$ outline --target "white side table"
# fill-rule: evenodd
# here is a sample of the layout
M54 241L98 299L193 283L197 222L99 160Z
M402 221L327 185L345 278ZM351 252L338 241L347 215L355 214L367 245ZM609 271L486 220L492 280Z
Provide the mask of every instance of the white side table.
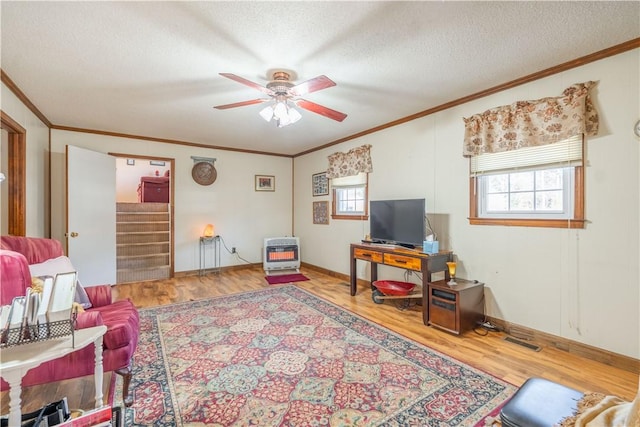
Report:
M83 348L92 343L95 343L95 366L94 371L95 393L95 408L103 406L103 375L102 346L103 336L108 328L102 325L89 328L76 330L74 334L75 347L72 346L72 337L70 336L36 342L0 349L0 374L10 385L9 397L10 401L9 425L18 427L21 423L21 384L23 376L31 369L43 363L63 356Z

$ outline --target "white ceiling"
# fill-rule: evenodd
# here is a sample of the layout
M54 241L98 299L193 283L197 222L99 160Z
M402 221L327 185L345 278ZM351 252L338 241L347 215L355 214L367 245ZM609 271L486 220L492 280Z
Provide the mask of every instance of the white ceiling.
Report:
M273 153L293 155L420 112L445 103L636 38L640 37L640 2L398 2L394 1L350 2L307 1L299 2L17 2L1 0L1 68L53 125L57 125ZM260 98L262 93L217 74L226 71L265 86L274 70L290 70L297 83L325 74L338 85L306 95L305 99L348 114L341 123L304 110L300 122L280 129L258 117L261 104L217 111L213 106Z

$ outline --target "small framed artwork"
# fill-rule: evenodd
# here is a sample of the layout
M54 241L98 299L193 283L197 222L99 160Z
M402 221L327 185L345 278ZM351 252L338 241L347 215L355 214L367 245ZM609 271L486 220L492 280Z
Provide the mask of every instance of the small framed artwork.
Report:
M126 161L127 163L127 165L135 165L135 159L128 158Z
M313 224L329 224L329 201L320 201L318 202L313 202Z
M325 171L320 173L312 174L312 193L314 197L316 196L329 195L329 190L328 179Z
M148 163L153 166L165 166L165 162L163 161L152 160Z
M275 176L261 175L255 175L255 191L275 191Z

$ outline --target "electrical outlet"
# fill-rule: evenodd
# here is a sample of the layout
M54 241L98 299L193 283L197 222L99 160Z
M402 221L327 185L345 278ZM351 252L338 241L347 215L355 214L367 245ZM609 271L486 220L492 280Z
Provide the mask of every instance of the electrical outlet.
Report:
M231 252L232 254L236 253L236 247L232 247Z

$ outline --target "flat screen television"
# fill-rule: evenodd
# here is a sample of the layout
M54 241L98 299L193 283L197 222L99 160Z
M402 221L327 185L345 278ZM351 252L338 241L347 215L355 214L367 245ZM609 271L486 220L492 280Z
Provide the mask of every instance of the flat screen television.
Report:
M372 242L379 243L394 244L409 247L422 246L425 236L426 231L425 220L425 199L405 199L403 200L388 200L370 201L370 235Z

